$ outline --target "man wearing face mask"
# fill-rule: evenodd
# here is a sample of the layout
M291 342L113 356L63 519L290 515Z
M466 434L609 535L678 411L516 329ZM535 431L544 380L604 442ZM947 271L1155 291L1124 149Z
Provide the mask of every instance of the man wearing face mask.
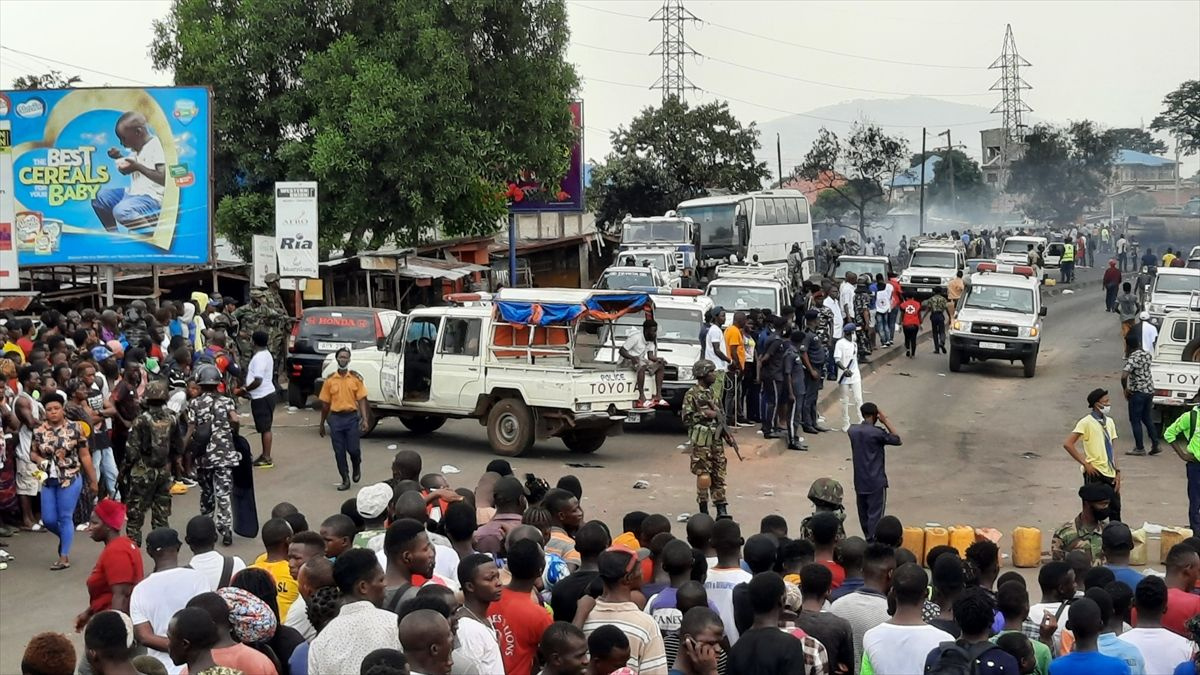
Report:
M1115 448L1117 436L1115 423L1111 417L1110 397L1106 390L1097 388L1087 395L1088 414L1081 418L1064 442L1063 447L1073 459L1081 465L1084 484L1100 483L1112 487L1113 495L1109 512L1113 520L1121 520L1121 480ZM1081 439L1083 443L1083 453L1076 446Z
M1063 561L1070 551L1082 549L1090 550L1094 565L1099 565L1103 562L1102 549L1102 531L1112 517L1111 505L1116 501L1116 495L1113 489L1106 484L1093 482L1081 486L1078 493L1082 502L1081 512L1071 521L1065 523L1053 533L1051 545L1052 560Z
M366 431L369 417L366 388L361 376L356 372L349 370L350 351L343 347L335 355L338 367L337 372L324 381L319 398L322 404L319 432L321 437L326 437L326 423L328 422L331 441L341 481L337 486L338 491L350 490L351 476L347 466L347 454L349 456L355 484L361 479L361 463L360 434Z

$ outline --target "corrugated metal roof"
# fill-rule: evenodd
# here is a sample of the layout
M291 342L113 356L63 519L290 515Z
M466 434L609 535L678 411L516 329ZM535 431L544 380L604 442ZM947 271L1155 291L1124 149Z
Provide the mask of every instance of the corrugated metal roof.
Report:
M1117 151L1114 163L1118 165L1168 166L1172 166L1176 163L1172 160L1129 149L1121 149Z
M405 264L401 265L398 271L399 276L414 279L430 278L456 280L470 276L472 273L488 271L488 267L476 264L417 256L411 256L404 259Z

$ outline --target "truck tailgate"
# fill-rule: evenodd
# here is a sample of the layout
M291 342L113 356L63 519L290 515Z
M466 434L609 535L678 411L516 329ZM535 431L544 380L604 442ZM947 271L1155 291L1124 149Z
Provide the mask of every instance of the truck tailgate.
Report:
M1194 395L1200 387L1200 363L1196 362L1174 361L1153 361L1151 367L1152 379L1155 392L1154 403L1158 405L1181 406Z

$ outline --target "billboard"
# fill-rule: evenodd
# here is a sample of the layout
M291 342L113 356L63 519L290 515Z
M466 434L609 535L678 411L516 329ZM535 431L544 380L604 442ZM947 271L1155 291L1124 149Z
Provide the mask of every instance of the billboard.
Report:
M0 119L11 124L13 148L15 240L21 266L76 264L205 264L211 259L211 148L210 91L202 87L161 87L10 91L0 92Z
M506 195L509 201L511 212L536 212L541 211L584 212L584 196L583 109L583 101L573 101L569 103L575 140L569 151L570 157L568 169L557 193L551 194L546 193L547 188L532 173L526 173L515 181L510 181Z
M275 243L278 262L278 273L281 277L318 278L318 184L314 182L275 182Z
M13 224L15 212L13 200L13 182L11 142L11 124L5 120L0 120L0 289L11 290L20 288L17 256L13 240Z

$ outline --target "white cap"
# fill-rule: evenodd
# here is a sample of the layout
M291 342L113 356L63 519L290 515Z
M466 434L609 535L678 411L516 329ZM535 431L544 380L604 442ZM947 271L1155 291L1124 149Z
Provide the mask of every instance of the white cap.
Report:
M1150 315L1148 311L1142 311L1139 316L1139 320L1145 321L1150 319Z
M355 505L358 512L363 518L376 518L385 510L392 496L393 491L391 487L384 483L377 483L360 489L357 495Z

